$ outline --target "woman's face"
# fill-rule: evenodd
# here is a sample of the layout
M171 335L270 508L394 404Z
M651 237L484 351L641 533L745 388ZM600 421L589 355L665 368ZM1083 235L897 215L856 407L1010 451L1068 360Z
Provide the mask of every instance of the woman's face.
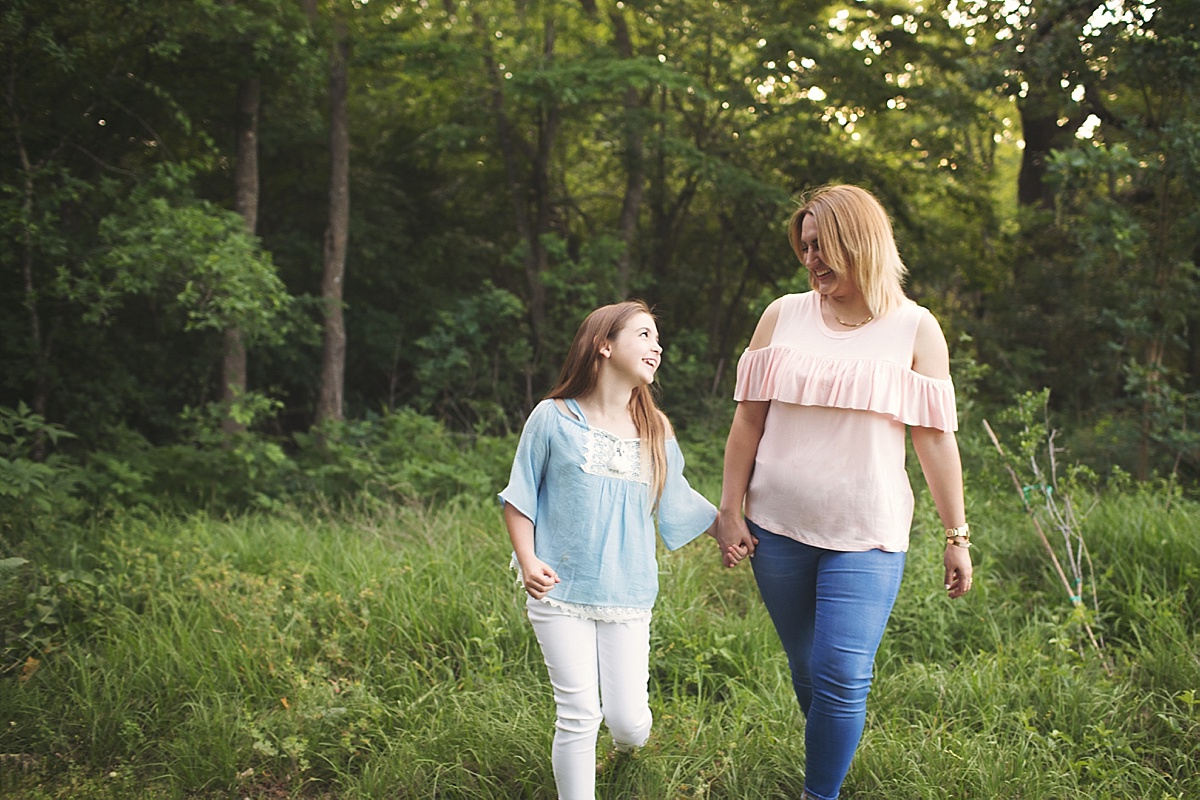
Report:
M822 258L817 226L814 215L806 214L802 220L800 238L800 255L802 263L808 271L811 283L821 295L841 297L849 293L857 293L857 288L849 275L840 275L830 268Z

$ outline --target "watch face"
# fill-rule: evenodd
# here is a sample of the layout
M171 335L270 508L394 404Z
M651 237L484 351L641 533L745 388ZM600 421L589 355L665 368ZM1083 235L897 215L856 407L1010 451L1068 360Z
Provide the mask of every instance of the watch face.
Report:
M966 547L970 547L970 534L968 525L965 524L956 528L949 528L945 529L945 535L948 543L955 544ZM962 538L962 542L955 541Z

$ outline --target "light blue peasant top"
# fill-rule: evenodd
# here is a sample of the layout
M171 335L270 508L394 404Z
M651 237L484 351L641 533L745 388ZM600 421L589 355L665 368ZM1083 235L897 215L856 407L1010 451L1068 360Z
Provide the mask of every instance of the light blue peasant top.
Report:
M574 399L564 401L576 418L564 413L552 399L544 400L532 411L522 431L507 486L497 495L501 504L509 503L534 523L536 556L555 570L560 579L545 601L592 618L617 620L650 613L658 592L658 577L650 466L642 463L639 439L622 439L602 429L591 427ZM669 550L677 549L707 531L716 517L716 507L690 486L683 474L684 458L676 439L667 440L667 477L657 511L657 530Z

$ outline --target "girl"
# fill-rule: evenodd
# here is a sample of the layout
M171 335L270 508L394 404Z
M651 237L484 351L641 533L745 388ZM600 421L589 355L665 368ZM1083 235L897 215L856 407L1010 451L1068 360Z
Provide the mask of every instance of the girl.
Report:
M499 494L521 582L527 593L526 606L548 670L558 712L551 759L560 800L594 800L596 749L600 721L606 722L618 750L630 751L646 742L653 721L648 702L649 623L658 588L654 515L658 520L658 532L670 550L712 530L717 509L689 486L683 475L683 457L666 416L656 407L650 388L663 356L654 316L642 301L629 301L593 310L579 328L555 386L529 416L519 442L508 486Z

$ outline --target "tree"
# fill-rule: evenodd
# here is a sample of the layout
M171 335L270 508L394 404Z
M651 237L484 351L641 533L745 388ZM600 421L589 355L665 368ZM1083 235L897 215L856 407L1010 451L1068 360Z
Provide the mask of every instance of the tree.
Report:
M101 328L114 324L139 298L164 308L170 332L237 331L244 342L279 341L287 331L282 319L291 301L268 256L259 249L257 240L246 231L245 217L192 196L186 169L164 166L101 221L98 230L99 247L81 269L61 279L61 292L85 310L82 322ZM245 421L234 417L234 422L243 427Z
M0 404L25 400L51 421L84 426L83 447L108 425L125 423L165 442L178 432L178 411L260 388L286 403L276 423L285 433L324 420L409 404L465 429L501 432L512 428L544 388L582 315L598 304L637 294L658 307L670 355L662 372L665 405L682 421L727 392L733 364L767 298L807 287L782 230L797 194L825 182L853 182L875 190L890 211L910 273L908 291L936 311L952 336L969 331L993 396L1049 384L1059 409L1124 432L1128 454L1140 443L1149 470L1169 451L1189 465L1183 428L1200 375L1200 338L1192 277L1196 252L1192 0L1178 6L1074 0L786 2L471 0L392 4L272 0L198 2L170 7L148 0L82 1L69 9L16 0L0 11L0 61L6 77L0 141L0 261L11 280L0 283ZM258 286L267 307L285 294L299 298L311 324L281 323L282 308L236 308L227 293L274 269L288 290ZM241 327L272 314L286 341ZM225 266L211 274L198 255L207 246ZM143 227L147 218L173 233L173 243ZM240 214L240 236L225 231L230 208ZM190 295L177 276L188 275L207 293Z
M237 139L235 189L235 209L243 217L247 235L256 236L259 194L258 151L258 130L261 101L261 79L255 74L244 79L239 85L237 97ZM244 336L239 327L226 328L221 382L224 404L230 408L247 389L247 363ZM244 429L232 413L225 417L223 428L227 433L235 433Z
M978 46L976 66L997 90L1014 99L1020 116L1024 143L1017 198L1021 205L1048 208L1053 205L1053 192L1047 184L1048 161L1053 151L1069 148L1076 131L1092 115L1100 121L1116 122L1109 108L1105 85L1109 79L1108 63L1119 55L1125 37L1113 34L1128 26L1128 30L1150 30L1157 2L1097 2L1093 0L1024 0L1002 3L971 0L953 5L952 18L971 44Z
M5 134L0 144L5 164L21 163L23 152L28 167L2 170L4 186L25 185L26 215L3 215L5 236L24 228L25 306L36 335L4 340L23 343L11 364L29 364L38 384L32 395L40 411L51 418L80 417L84 428L100 427L127 414L135 417L143 399L173 395L173 405L201 401L194 382L157 376L138 382L98 376L101 369L128 376L168 364L167 372L185 370L220 393L231 381L209 377L224 355L194 341L156 339L164 361L145 357L142 322L127 317L125 326L107 324L101 334L76 322L91 310L77 308L77 288L93 279L102 220L127 203L138 188L156 187L178 195L184 181L193 200L206 193L224 206L242 208L244 223L250 223L257 170L252 157L225 161L221 142L229 129L229 153L235 150L236 107L224 79L235 85L249 73L275 87L304 60L293 15L283 14L279 2L194 4L174 9L134 0L115 3L79 3L67 13L43 4L17 2L6 7L0 49L7 71ZM172 414L163 406L140 416L142 421L155 428ZM203 86L194 79L200 66L214 81ZM20 368L13 370L10 391L20 391ZM227 162L244 171L237 175L223 174ZM178 167L168 174L155 171L164 162Z
M1199 45L1194 35L1194 16L1200 5L1192 1L1160 8L1142 17L1115 17L1090 37L1108 57L1104 62L1103 95L1110 99L1092 137L1054 154L1050 165L1056 212L1055 228L1074 245L1090 282L1103 275L1113 286L1102 306L1100 333L1110 340L1109 379L1117 402L1111 406L1120 417L1129 417L1137 432L1135 475L1144 479L1155 469L1174 470L1181 462L1194 469L1200 466L1189 410L1200 396L1200 378L1193 369L1197 357L1190 329L1196 319L1196 299L1200 294L1196 265L1197 244L1200 240L1200 156Z
M54 362L57 330L62 321L54 300L54 264L77 256L82 245L71 237L75 232L65 219L83 190L77 174L99 164L102 170L112 165L93 156L93 163L80 163L79 154L91 155L103 149L94 125L106 123L105 116L95 117L102 98L120 93L121 76L129 62L128 44L143 35L142 19L130 22L138 6L127 3L103 10L96 3L82 3L68 11L38 3L16 2L7 6L0 21L0 52L3 56L4 108L0 149L4 162L3 232L13 247L0 249L2 262L16 261L21 279L18 306L25 323L24 331L6 331L6 363L13 365L10 375L30 375L30 406L37 415L48 418L56 380ZM44 96L61 96L66 101L44 109Z
M323 326L323 344L320 379L315 415L315 422L343 419L346 336L343 302L350 209L350 138L348 109L350 49L347 23L338 5L334 4L331 13L332 37L329 66L329 142L330 164L329 195L329 219L325 237L321 290ZM305 0L310 19L316 20L316 0Z

